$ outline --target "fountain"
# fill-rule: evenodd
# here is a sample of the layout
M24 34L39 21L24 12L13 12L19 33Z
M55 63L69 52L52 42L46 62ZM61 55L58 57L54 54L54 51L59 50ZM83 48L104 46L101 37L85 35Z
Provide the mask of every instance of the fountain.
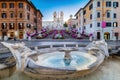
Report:
M64 57L64 61L65 65L68 65L69 66L71 62L72 58L69 51L66 51Z
M67 49L64 43L64 48L63 49L59 49L58 51L63 52L65 52L64 58L63 59L66 66L69 66L71 62L72 58L70 52L72 51L76 51L76 49L72 48L74 49L68 48Z
M17 63L16 62L17 66L16 67L18 71L24 72L26 74L33 77L35 76L37 78L47 77L56 78L61 78L83 76L88 74L96 70L99 65L104 61L105 56L109 56L106 42L104 41L94 41L87 46L88 47L80 48L68 48L66 47L53 49L51 45L50 48L51 49L45 48L39 51L34 51L25 46L25 44L23 43L12 44L4 42L2 42L2 44L9 48L15 58ZM40 54L43 53L45 54ZM40 53L37 53L38 52Z

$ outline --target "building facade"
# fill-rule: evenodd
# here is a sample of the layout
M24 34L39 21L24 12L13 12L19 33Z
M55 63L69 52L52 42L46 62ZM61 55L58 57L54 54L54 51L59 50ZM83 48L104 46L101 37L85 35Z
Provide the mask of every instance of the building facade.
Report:
M70 17L67 21L67 23L68 27L77 28L78 27L77 20L75 17L74 19L72 15L70 15Z
M115 38L119 40L120 38L120 34L119 34L117 29L120 29L120 9L119 11L120 7L120 0L90 0L84 7L79 10L78 11L75 15L76 17L78 26L81 32L84 31L89 34L93 34L94 39L103 39L110 40L115 39Z
M53 21L43 21L43 23L42 23L44 28L55 29L62 29L63 28L64 20L64 14L61 10L60 14L55 11L53 14Z
M0 0L0 39L4 39L5 35L6 36L9 38L13 38L15 37L19 39L23 39L23 38L27 31L31 32L32 33L38 29L39 30L42 26L42 13L38 10L36 8L30 0Z

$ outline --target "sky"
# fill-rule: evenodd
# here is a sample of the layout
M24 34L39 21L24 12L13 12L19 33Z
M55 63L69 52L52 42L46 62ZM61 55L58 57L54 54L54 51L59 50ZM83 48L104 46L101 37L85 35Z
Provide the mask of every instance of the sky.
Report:
M72 14L74 16L77 11L81 8L85 6L88 2L90 0L31 0L33 3L37 8L38 10L39 8L42 13L44 17L43 16L43 21L52 21L53 19L53 12L56 11L57 13L61 13L59 12L62 11L64 12L64 21L68 20L70 15Z

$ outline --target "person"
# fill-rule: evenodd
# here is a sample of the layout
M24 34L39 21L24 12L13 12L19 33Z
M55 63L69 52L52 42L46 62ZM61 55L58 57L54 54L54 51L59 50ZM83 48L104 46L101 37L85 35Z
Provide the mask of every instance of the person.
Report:
M14 41L16 41L16 37L14 37Z

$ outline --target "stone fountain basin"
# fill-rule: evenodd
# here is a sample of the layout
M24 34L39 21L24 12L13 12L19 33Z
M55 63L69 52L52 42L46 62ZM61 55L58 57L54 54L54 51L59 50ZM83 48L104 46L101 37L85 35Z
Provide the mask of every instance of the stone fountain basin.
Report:
M86 63L83 65L71 67L70 68L68 67L60 67L62 68L58 67L59 68L54 67L50 67L43 65L43 61L48 58L54 55L58 55L63 54L64 56L64 52L54 51L56 52L52 52L43 54L37 54L37 57L36 55L33 59L33 57L29 57L29 61L27 67L24 72L28 75L30 75L30 76L38 78L47 77L63 78L68 77L75 77L79 76L78 77L86 75L96 70L98 66L102 63L104 59L104 55L100 53L97 53L97 55L93 55L89 53L86 53L86 51L84 52L77 51L73 51L69 54L79 54L79 55L84 57L90 60L88 63Z
M12 54L8 52L9 53L0 53L0 78L4 78L9 77L15 72L16 68L16 63L15 59L12 55Z
M97 58L96 57L89 54L87 54L83 52L75 51L71 51L70 53L72 57L74 57L73 61L75 61L74 58L75 60L76 56L81 56L79 57L84 59L81 61L80 59L81 63L83 64L76 65L78 64L74 62L70 63L73 64L69 66L65 66L63 62L62 64L62 61L60 62L56 60L62 59L60 60L64 59L64 57L65 53L63 52L55 51L57 52L48 53L50 54L45 54L38 56L38 60L34 62L37 64L37 65L45 67L57 69L64 70L84 70L90 68L88 66L96 62ZM53 59L50 58L56 58L54 59L58 62L53 61L53 64L52 61ZM82 63L83 61L86 63ZM50 59L51 61L52 62L49 61Z

